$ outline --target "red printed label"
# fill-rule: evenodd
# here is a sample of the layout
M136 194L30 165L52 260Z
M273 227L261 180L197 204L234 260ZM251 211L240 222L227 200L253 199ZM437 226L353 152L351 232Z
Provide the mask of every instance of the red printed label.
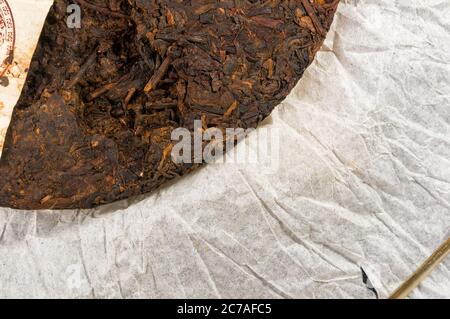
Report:
M6 0L0 0L0 76L4 75L12 61L15 43L15 29L14 20L11 9Z

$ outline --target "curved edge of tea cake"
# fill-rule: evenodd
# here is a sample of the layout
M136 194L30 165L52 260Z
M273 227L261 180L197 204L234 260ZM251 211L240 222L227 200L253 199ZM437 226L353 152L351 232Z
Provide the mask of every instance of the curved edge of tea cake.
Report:
M85 38L87 33L78 35L69 29L67 35L55 34L54 28L63 28L64 8L67 0L56 0L41 37L22 96L14 110L0 164L0 206L22 209L60 209L89 208L149 192L170 180L195 170L200 164L176 164L169 158L172 147L171 132L180 126L193 131L192 120L201 120L205 128L212 127L223 129L231 127L254 128L287 96L313 60L331 25L339 0L281 0L263 3L240 1L239 7L231 0L207 7L181 4L175 0L156 1L158 8L149 7L140 1L129 1L132 5L125 14L113 12L114 22L95 16L95 8L84 8L87 18L93 21L84 32L98 32L95 28L107 27L128 30L134 22L133 31L138 43L149 43L147 49L156 61L148 61L138 45L122 48L136 64L121 64L120 81L105 82L109 75L102 68L115 59L120 59L112 54L119 49L109 43L120 39L95 39L95 43ZM107 101L113 103L117 97L125 99L123 112L101 109ZM153 21L155 14L154 9L164 14ZM69 64L56 67L63 60L71 60ZM125 37L105 31L108 36ZM160 93L165 99L158 100ZM221 20L220 26L213 23ZM174 108L166 112L166 107Z

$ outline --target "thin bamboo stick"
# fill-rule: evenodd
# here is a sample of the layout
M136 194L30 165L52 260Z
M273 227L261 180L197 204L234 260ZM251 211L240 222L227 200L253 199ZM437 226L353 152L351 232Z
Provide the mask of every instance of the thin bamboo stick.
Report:
M449 255L450 251L450 236L426 261L422 264L416 272L412 275L391 295L389 299L403 299L407 297L413 290L423 282L425 278L429 276L432 271Z

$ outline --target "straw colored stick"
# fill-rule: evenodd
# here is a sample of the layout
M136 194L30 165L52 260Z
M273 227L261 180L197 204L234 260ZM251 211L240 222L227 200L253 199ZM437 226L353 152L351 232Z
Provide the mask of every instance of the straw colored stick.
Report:
M425 278L429 276L432 271L448 256L450 252L450 236L421 266L420 266L420 267L414 274L393 293L390 297L390 299L403 299L407 297Z

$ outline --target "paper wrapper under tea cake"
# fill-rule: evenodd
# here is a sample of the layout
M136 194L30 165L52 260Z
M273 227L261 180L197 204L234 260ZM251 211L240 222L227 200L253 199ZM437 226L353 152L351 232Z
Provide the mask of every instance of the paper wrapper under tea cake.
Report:
M30 63L40 35L45 18L53 1L49 0L2 0L1 3L6 6L6 1L11 12L14 23L15 43L11 61L5 73L0 80L0 156L2 151L6 132L9 125L14 107L21 93L26 78ZM2 62L9 57L0 56Z
M326 42L315 61L291 95L271 116L273 126L281 130L280 146L285 152L276 175L261 166L248 165L238 166L211 165L155 193L141 197L139 201L126 201L89 210L39 211L31 212L0 208L0 298L280 298L280 294L290 298L375 298L375 294L367 288L362 275L363 270L380 298L388 297L449 235L450 159L450 24L450 2L445 0L403 1L381 0L346 0L341 3ZM449 257L410 297L415 298L450 298L450 261Z

